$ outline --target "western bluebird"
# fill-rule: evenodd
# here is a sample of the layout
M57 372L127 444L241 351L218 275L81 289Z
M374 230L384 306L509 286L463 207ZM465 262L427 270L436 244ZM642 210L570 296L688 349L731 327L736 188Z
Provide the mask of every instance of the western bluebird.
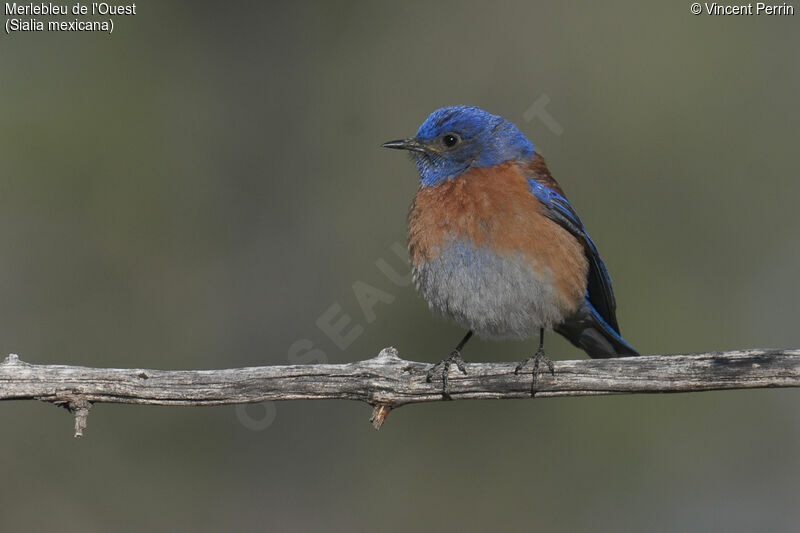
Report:
M545 329L553 329L594 358L639 355L621 336L615 313L616 305L609 274L582 222L529 140L510 122L472 106L455 106L437 109L421 125L415 137L383 143L382 147L409 150L419 172L421 184L411 206L408 219L408 244L415 285L432 309L468 331L451 355L433 367L428 374L428 380L441 371L444 392L447 396L447 376L452 363L466 374L460 351L475 332L483 338L496 339L540 337L536 354L518 364L517 373L533 360L533 392L540 362L554 370L543 349Z

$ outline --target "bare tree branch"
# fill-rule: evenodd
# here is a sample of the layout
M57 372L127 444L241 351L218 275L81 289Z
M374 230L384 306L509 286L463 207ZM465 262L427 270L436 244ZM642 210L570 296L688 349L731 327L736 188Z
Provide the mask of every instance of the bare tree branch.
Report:
M360 400L374 406L372 422L378 429L391 409L407 404L454 399L504 399L532 397L530 373L515 375L516 363L470 363L465 376L452 368L449 379L449 399L442 394L440 382L428 383L425 376L431 364L402 360L394 348L385 348L376 358L350 363L251 367L217 370L165 370L96 368L58 365L34 365L23 362L13 353L0 364L0 400L34 399L65 406L75 414L75 435L81 436L92 403L117 403L190 406L253 403L267 400L334 399ZM800 387L800 350L752 350L677 355L659 355L627 358L554 361L554 373L545 372L539 376L535 397L578 396L630 393L658 393L777 387Z

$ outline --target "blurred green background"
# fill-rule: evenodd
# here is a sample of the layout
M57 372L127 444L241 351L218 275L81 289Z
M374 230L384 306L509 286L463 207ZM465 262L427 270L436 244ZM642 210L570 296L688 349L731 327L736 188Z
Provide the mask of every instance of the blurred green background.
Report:
M137 16L115 18L115 33L19 33L0 37L0 353L16 352L27 362L172 369L287 364L294 344L313 345L315 358L342 363L370 357L392 344L408 359L438 362L463 332L433 316L411 287L397 287L375 265L380 258L400 272L406 268L391 246L405 243L405 214L417 186L415 167L401 154L380 149L380 142L412 134L430 111L447 104L475 104L515 122L531 139L581 214L614 277L623 334L644 353L671 353L756 347L800 347L800 225L795 211L800 190L797 144L800 127L799 17L715 17L690 15L688 2L415 3L137 2ZM762 390L671 395L425 404L394 411L380 433L371 429L367 405L342 401L278 403L266 406L206 408L95 406L85 438L72 439L72 420L63 410L32 402L0 403L0 527L3 531L278 530L283 531L534 530L561 531L796 531L800 522L800 390ZM364 331L343 351L315 323L335 304ZM464 354L469 361L519 360L530 353L535 343L472 343ZM370 283L394 298L366 318L352 292L354 282ZM552 334L548 352L557 359L585 356ZM552 116L550 121L525 114L538 103Z

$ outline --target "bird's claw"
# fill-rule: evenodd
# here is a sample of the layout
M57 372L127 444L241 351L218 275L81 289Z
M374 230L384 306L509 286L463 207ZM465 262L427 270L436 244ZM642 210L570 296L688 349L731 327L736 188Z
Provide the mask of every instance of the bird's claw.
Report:
M441 374L442 384L442 393L445 398L450 398L448 391L448 376L451 366L455 365L462 374L467 375L466 364L458 350L454 350L449 356L433 366L426 374L426 380L429 384L437 374Z
M527 358L519 363L515 369L514 373L518 375L528 364L532 363L533 367L531 389L531 396L534 397L539 381L539 377L543 371L540 367L543 363L548 368L551 375L554 375L554 364L546 355L543 349L539 348L533 356Z

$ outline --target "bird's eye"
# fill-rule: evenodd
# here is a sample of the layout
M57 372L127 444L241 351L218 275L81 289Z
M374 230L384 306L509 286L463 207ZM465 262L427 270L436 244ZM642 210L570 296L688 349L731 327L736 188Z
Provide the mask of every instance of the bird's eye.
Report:
M460 142L460 138L457 134L453 133L448 133L442 136L442 142L445 146L449 148L453 147Z

